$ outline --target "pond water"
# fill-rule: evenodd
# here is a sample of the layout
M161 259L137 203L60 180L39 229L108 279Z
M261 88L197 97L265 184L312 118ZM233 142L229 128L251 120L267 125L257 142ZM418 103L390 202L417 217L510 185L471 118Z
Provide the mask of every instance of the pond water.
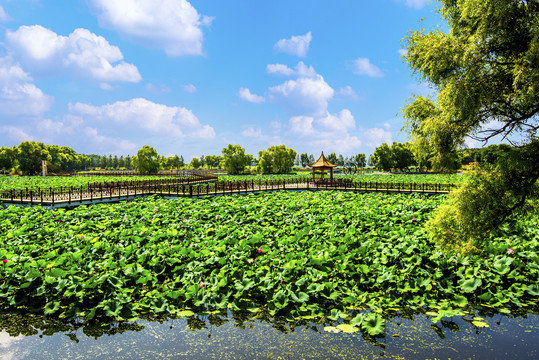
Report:
M258 319L262 316L247 316L229 313L224 315L193 316L185 319L154 321L141 320L129 323L94 326L63 325L56 320L51 320L52 324L37 318L1 315L0 359L339 359L539 359L539 316L532 314L516 317L498 314L482 315L489 328L479 328L473 325L471 317L453 317L433 325L428 315L421 314L396 316L386 321L385 335L375 338L361 332L351 333L325 333L323 324L306 323L296 326L275 320Z

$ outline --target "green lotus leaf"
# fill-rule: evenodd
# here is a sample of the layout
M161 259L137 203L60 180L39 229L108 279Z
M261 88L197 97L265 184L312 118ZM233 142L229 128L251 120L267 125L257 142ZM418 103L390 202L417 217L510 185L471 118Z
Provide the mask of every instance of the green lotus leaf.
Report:
M335 327L345 333L354 333L359 331L359 328L349 324L340 324Z
M463 291L467 293L471 293L475 291L482 283L481 279L479 278L469 278L471 279L467 279L460 283L460 287Z
M484 328L488 328L489 326L486 322L480 321L472 321L472 324L477 327Z
M181 318L186 317L190 317L195 315L195 313L193 311L189 310L181 310L176 312L176 315Z
M338 333L342 331L340 330L336 327L331 326L327 326L323 328L324 331L332 333Z
M385 322L382 317L378 314L373 313L369 313L365 318L362 323L362 328L370 334L370 335L375 336L383 333L385 329Z

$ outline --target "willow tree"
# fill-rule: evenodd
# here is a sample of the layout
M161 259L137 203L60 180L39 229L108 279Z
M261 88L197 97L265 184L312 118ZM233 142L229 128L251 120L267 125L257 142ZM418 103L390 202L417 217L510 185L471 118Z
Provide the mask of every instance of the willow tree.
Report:
M441 5L439 12L448 25L448 31L412 31L405 39L408 50L405 60L422 81L431 83L437 91L437 98L416 97L404 110L407 128L418 152L430 152L433 167L443 168L447 166L446 162L467 137L487 142L494 138L513 142L514 151L492 166L471 177L470 181L452 195L448 205L441 207L428 225L432 237L446 246L458 245L474 249L480 248L488 235L518 212L529 210L533 204L530 199L538 195L537 182L539 175L539 141L537 137L539 112L539 0L439 0Z

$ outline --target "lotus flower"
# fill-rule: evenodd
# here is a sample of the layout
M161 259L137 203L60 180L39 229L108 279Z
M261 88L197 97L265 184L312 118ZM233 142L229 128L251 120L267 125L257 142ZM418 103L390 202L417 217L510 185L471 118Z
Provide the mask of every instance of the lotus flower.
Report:
M263 251L263 249L261 248L260 249L259 247L258 252L260 255Z
M7 259L3 259L3 263L5 264L9 261Z
M506 251L507 254L513 254L514 252L515 251L511 248L508 248Z

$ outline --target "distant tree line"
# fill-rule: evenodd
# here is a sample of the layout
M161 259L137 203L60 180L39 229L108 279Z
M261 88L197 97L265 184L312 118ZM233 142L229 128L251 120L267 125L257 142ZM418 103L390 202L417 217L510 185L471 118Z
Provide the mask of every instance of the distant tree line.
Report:
M384 171L400 170L401 171L409 171L412 167L418 170L452 171L460 169L464 165L475 163L479 166L496 165L501 159L505 158L514 151L515 148L507 144L496 144L481 148L463 149L445 154L442 162L440 156L431 154L423 148L419 149L411 143L399 143L395 142L391 145L385 143L377 147L369 159L369 164L379 170Z

